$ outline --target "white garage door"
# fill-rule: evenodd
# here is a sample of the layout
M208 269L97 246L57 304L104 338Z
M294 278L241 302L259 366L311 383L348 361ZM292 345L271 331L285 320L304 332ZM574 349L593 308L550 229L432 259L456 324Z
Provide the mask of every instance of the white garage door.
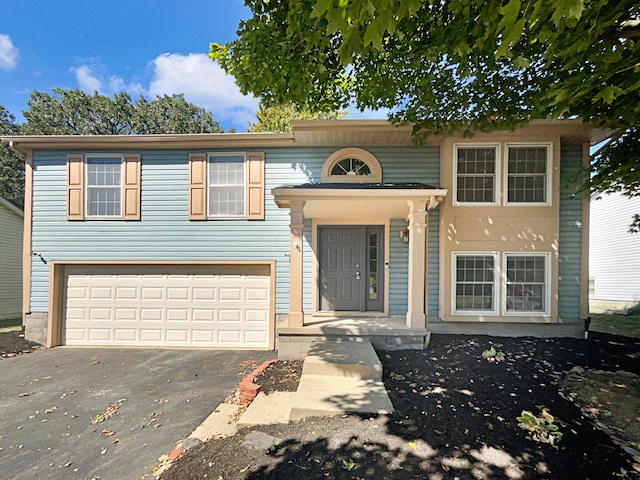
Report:
M95 346L169 346L269 348L270 323L270 287L269 266L67 266L64 312L63 344Z

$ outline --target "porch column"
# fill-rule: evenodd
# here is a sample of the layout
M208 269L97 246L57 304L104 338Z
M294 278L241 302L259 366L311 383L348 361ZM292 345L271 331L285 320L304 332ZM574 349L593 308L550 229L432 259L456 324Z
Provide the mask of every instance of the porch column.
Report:
M425 201L413 200L408 200L409 212L408 218L409 224L408 287L408 307L406 325L411 328L426 328L425 298L426 293L426 272L427 214Z
M303 209L305 202L301 201L291 201L290 207L290 287L289 327L302 327L304 322L303 303Z

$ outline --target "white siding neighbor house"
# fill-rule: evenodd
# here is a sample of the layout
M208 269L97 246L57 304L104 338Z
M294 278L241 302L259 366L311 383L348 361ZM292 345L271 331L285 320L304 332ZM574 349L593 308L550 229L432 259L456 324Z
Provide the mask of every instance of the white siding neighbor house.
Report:
M22 318L22 253L24 216L23 211L8 201L0 197L0 320Z
M633 214L640 213L640 198L629 198L620 194L593 196L591 203L589 282L589 291L590 307L592 311L627 309L640 304L640 234L634 234L629 232Z

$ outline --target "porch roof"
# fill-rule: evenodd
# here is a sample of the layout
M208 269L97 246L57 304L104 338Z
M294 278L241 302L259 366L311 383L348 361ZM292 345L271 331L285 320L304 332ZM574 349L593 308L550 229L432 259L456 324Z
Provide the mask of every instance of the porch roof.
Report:
M283 185L271 190L276 203L280 208L290 208L292 203L304 203L303 211L306 218L329 218L333 217L346 218L360 218L366 215L374 214L379 217L390 218L405 218L408 214L410 201L424 202L428 210L435 208L442 202L448 190L421 183L309 183L294 185Z

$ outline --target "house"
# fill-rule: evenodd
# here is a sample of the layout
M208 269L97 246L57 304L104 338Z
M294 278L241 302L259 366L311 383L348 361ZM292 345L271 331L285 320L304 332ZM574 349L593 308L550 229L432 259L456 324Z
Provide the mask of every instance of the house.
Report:
M24 215L22 210L6 199L0 197L0 320L14 320L22 318L22 291L23 287L22 270L23 230Z
M607 310L626 310L640 305L640 235L628 232L634 215L640 213L640 197L629 198L618 193L613 194L595 195L591 199L589 276L589 296L591 311L596 312Z
M26 158L27 237L31 239L24 304L26 335L50 345L176 346L277 349L286 356L300 354L312 337L338 335L353 338L365 337L386 348L423 348L431 332L583 337L588 311L588 235L589 199L578 194L583 167L589 164L589 147L608 133L577 121L534 121L518 130L478 134L473 137L429 137L421 147L412 144L412 126L396 127L385 121L340 120L336 121L293 121L291 133L250 133L140 136L16 136L3 139Z

